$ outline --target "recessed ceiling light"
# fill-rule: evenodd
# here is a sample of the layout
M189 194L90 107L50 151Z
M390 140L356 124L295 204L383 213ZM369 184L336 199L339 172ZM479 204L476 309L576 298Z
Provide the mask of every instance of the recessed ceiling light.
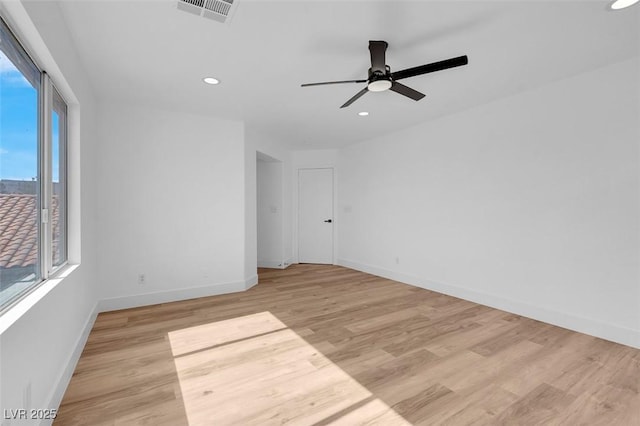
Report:
M611 9L616 10L623 9L633 5L634 4L635 4L640 0L617 0L611 5Z
M203 79L204 82L208 84L215 85L219 84L221 82L217 79L212 77L207 77Z
M368 116L369 114L369 112L363 111L361 112L359 112L358 115L364 117L364 116Z

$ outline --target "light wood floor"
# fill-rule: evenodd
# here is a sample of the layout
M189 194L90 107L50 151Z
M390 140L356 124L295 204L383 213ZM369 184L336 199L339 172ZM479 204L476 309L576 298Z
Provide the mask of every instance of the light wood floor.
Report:
M320 425L336 424L423 425L449 424L454 425L640 425L640 351L487 307L336 266L295 265L285 270L260 270L260 284L246 292L99 314L60 408L56 425L269 425L273 424Z

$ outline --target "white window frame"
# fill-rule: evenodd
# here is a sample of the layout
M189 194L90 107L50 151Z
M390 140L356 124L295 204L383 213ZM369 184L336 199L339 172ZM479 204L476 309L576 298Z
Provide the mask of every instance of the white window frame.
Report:
M58 265L53 265L53 246L49 245L51 252L48 257L51 263L48 273L49 277L56 274L58 271L67 265L69 260L68 243L68 160L67 154L68 150L68 104L56 88L48 74L45 74L52 89L50 117L56 110L56 103L60 106L62 111L58 115L59 120L58 124L59 128L59 156L62 160L62 164L58 171L60 181L59 186L60 195L59 200L59 216L58 220L61 225L62 233L59 248L63 255L63 261ZM49 184L50 196L47 198L51 204L54 192L53 187L53 183L52 170L49 170ZM49 147L50 160L52 160L51 152L53 147L53 132L49 133L50 140ZM47 164L52 166L52 161L48 161Z
M38 129L37 133L38 143L38 190L36 194L36 201L38 228L38 253L37 268L39 275L34 282L20 293L0 306L0 316L6 313L13 307L55 275L68 264L69 253L68 248L69 235L68 222L68 164L69 160L68 139L68 104L56 89L48 74L42 70L29 54L6 21L0 15L0 26L3 31L8 34L8 41L21 57L16 59L30 62L29 67L37 70L40 75L40 86L38 92ZM63 242L62 247L64 261L54 267L53 260L52 232L53 222L52 200L53 194L52 169L52 147L53 143L52 124L52 115L54 111L54 95L64 105L64 115L59 117L59 125L62 130L59 139L60 156L64 156L59 173L60 177L61 193L59 209L59 220L64 225L61 229ZM20 72L25 76L25 71L16 64Z

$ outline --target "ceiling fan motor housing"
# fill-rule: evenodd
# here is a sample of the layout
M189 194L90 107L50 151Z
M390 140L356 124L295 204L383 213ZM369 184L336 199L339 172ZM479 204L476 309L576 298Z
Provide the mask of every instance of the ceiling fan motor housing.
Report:
M377 70L375 71L371 68L368 69L368 79L369 81L373 81L383 79L391 79L391 73L389 65L385 65L385 70L384 74L382 71Z

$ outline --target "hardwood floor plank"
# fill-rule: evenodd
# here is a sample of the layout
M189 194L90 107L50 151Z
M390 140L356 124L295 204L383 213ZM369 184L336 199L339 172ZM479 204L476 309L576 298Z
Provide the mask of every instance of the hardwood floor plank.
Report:
M444 396L429 405L429 410L425 410L420 418L415 421L415 425L442 425L475 424L490 425L495 424L496 412L502 412L518 398L496 386L491 386L458 392L453 392Z
M418 421L427 415L431 410L430 405L437 400L453 392L449 389L439 384L435 384L422 390L414 395L395 404L392 407L396 412L401 414L406 419L409 421L414 422Z
M381 364L375 369L366 371L353 377L370 389L375 389L383 386L389 381L401 379L406 376L411 376L425 365L440 358L424 349L422 349L396 358Z
M574 401L575 397L567 394L561 390L545 383L542 383L523 398L520 399L510 406L496 420L496 424L505 425L511 425L516 423L525 424L545 424L550 422L566 409Z
M561 412L559 416L553 420L552 424L563 425L561 424L578 425L582 424L599 425L633 425L640 424L640 406L637 394L627 391L608 386L605 386L599 389L587 391L577 397L574 402Z
M507 371L514 372L518 371L526 358L533 354L540 352L541 346L532 342L526 341L516 341L513 345L492 356L487 357L475 364L473 368L468 370L461 370L453 373L445 377L441 378L441 383L455 391L461 391L465 389L472 388L484 384L490 384L496 380Z

